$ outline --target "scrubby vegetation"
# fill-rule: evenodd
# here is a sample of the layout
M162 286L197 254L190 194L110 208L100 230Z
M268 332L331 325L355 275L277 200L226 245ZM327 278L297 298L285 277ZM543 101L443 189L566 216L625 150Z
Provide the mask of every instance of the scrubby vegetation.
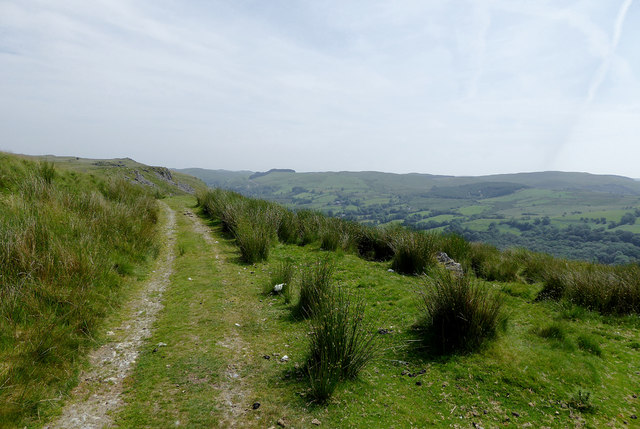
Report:
M124 180L101 181L95 177L66 171L60 172L49 162L37 163L23 160L11 155L0 154L0 283L0 426L12 426L18 420L33 417L49 406L48 400L58 397L70 387L78 358L91 343L97 328L109 309L117 305L121 287L128 276L136 272L138 266L157 252L156 239L157 203L145 190Z
M636 264L609 266L593 263L570 261L519 248L502 251L488 244L470 243L455 233L441 234L417 231L399 227L379 228L327 217L312 211L291 212L279 204L244 197L234 192L217 189L198 195L199 203L206 213L220 220L225 229L233 234L240 249L242 257L247 263L266 259L270 248L276 241L305 245L318 241L323 250L353 252L368 260L391 260L391 269L404 274L421 274L427 272L437 264L436 253L443 251L460 263L465 272L490 281L520 281L531 284L541 282L544 286L539 298L563 299L603 313L634 314L640 313L640 267Z

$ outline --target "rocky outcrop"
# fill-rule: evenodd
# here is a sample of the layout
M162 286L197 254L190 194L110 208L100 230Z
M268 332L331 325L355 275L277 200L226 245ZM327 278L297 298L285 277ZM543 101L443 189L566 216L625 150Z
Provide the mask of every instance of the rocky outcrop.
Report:
M460 263L457 262L451 258L444 252L438 252L436 256L437 261L443 265L448 270L452 272L459 277L464 276L464 272Z
M142 184L148 186L154 187L155 185L154 183L150 181L143 175L138 171L136 169L134 172L135 176L134 181Z

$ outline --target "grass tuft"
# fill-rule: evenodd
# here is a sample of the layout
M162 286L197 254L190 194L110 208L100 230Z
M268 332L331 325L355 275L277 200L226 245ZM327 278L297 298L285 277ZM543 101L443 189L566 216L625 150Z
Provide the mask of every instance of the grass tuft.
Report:
M317 402L325 403L342 379L355 379L360 372L376 355L377 345L373 331L364 321L365 305L363 300L351 297L339 289L331 288L317 303L315 315L311 321L310 349L306 367L308 372L312 395Z
M433 270L432 277L425 278L424 289L420 292L423 316L416 326L422 331L425 344L429 349L439 354L445 354L457 352L469 352L475 350L487 340L495 336L499 327L506 322L502 309L504 304L498 297L481 288L467 277L457 277L445 269Z
M298 303L296 309L296 313L301 317L311 317L315 315L322 302L331 292L331 280L334 270L334 266L332 262L329 258L325 258L316 262L316 263L302 271L300 275L300 294Z
M438 242L436 234L432 233L425 233L416 231L404 230L397 230L392 238L392 244L394 251L394 255L392 261L392 268L399 273L408 274L422 274L437 263L435 257Z
M602 350L599 343L593 336L585 334L580 334L577 339L577 344L580 349L587 352L597 356L602 356Z

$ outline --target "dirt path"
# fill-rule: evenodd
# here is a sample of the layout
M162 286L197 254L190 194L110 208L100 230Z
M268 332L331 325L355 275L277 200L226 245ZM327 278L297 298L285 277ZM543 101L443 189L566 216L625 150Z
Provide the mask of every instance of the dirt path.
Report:
M236 331L232 330L219 341L218 345L225 348L229 353L230 364L226 367L221 382L216 386L222 398L224 414L220 422L222 427L239 427L238 419L247 411L247 400L249 392L247 384L241 375L248 354L250 349L248 345ZM212 238L210 229L204 225L202 220L187 209L183 214L191 220L194 231L200 234L209 245L220 269L225 268L224 259L217 247L218 242ZM242 320L242 313L234 308L235 298L230 295L228 299L229 307L222 317L235 326L236 321Z
M107 333L114 339L90 354L91 369L80 375L80 383L71 393L71 400L64 408L60 417L47 428L100 428L112 426L111 414L122 405L121 395L123 388L123 380L128 376L132 369L144 340L151 335L151 330L157 314L162 307L162 295L169 282L173 269L175 234L175 212L162 202L163 208L167 214L167 222L164 228L167 243L157 263L157 268L139 295L124 308L124 322L118 327Z

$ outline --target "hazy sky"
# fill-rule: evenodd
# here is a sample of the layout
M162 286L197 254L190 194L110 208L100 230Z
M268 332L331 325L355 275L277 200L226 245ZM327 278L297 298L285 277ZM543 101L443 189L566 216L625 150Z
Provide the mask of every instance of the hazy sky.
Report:
M640 0L479 0L467 1L423 0L356 1L340 0L246 0L242 1L172 0L0 0L0 149L18 153L70 155L101 158L128 157L153 165L256 170L291 167L299 171L368 170L466 175L545 170L586 171L640 177Z

